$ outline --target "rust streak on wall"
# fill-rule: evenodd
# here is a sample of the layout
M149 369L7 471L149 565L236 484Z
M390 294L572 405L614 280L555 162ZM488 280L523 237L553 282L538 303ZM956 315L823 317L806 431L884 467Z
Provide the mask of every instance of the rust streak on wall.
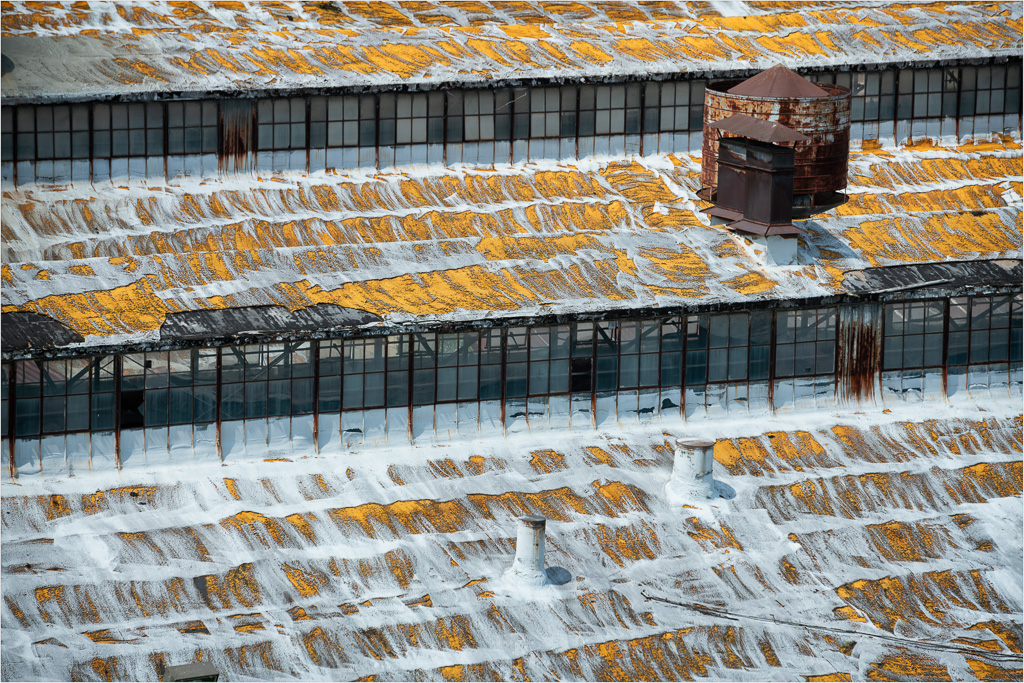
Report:
M232 100L226 99L221 101L220 112L220 121L222 145L218 163L220 172L242 172L252 170L252 144L255 127L255 103L251 100Z
M863 401L872 397L876 380L879 374L881 353L881 340L878 326L862 320L861 316L853 315L841 320L838 331L837 370L836 392L839 398L849 401Z

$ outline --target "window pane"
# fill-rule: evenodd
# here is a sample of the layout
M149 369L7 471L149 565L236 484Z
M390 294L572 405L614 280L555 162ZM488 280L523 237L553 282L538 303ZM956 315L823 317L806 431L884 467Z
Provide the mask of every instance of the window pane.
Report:
M169 420L169 424L186 424L192 422L193 394L191 387L187 388L174 388L170 389Z
M275 380L268 382L268 403L267 408L269 416L279 416L288 415L290 411L291 382L287 380Z
M720 349L712 349L709 354L708 359L708 382L721 382L726 380L728 376L728 349L722 348Z
M338 412L341 407L341 378L337 376L321 376L319 382L318 410L322 413L333 412Z
M245 401L243 384L224 384L222 390L221 416L223 420L236 420L241 419L245 416L244 411Z
M414 404L419 405L429 404L434 402L434 370L430 369L428 370L415 370L413 376L413 400Z
M246 418L256 418L265 417L267 413L267 382L260 381L246 384L244 393L245 401L245 409L244 413Z
M439 402L455 401L457 397L457 368L451 367L449 368L439 368L437 372L437 377L436 400Z
M747 351L747 347L737 347L729 349L729 357L728 380L733 381L746 379Z
M750 346L749 375L749 380L760 380L767 379L769 375L770 359L770 346Z
M398 406L408 405L408 385L409 377L407 372L401 371L387 373L386 377L387 385L387 406L391 407Z
M73 395L67 397L66 412L66 427L67 431L81 431L89 429L90 406L90 399L88 395Z
M345 375L343 384L344 388L343 406L346 410L350 409L361 408L363 405L363 374L353 374L351 375Z
M808 375L814 373L815 361L815 343L797 343L794 348L794 374L799 375Z

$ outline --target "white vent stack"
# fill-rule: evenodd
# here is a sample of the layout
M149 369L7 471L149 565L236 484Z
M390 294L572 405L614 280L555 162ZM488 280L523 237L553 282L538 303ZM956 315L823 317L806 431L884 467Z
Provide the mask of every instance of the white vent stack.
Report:
M508 574L519 583L539 586L547 583L547 579L544 556L545 552L545 538L546 518L542 516L530 515L521 518L518 529L516 545L516 555Z
M693 439L677 439L674 454L674 462L671 477L666 487L669 502L674 503L692 502L696 498L712 498L716 496L713 474L713 459L714 441Z

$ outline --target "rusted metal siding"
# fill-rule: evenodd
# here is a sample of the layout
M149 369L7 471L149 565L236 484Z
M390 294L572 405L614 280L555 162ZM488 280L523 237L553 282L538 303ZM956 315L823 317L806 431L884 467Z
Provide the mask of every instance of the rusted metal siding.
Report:
M224 172L247 172L253 168L254 137L256 124L256 109L254 100L245 99L241 100L223 99L220 103L220 137L222 142L219 152L219 171Z
M815 84L830 93L827 97L811 98L763 98L729 94L727 90L739 81L726 81L707 86L705 96L701 180L705 197L710 198L717 188L718 133L710 124L735 114L742 114L766 120L776 121L807 136L809 141L792 143L795 153L794 206L809 202L813 206L834 205L835 194L846 189L850 126L850 90L842 86L822 83Z
M836 384L837 399L843 403L855 403L873 400L877 392L881 366L882 326L882 305L876 302L841 306L837 333Z

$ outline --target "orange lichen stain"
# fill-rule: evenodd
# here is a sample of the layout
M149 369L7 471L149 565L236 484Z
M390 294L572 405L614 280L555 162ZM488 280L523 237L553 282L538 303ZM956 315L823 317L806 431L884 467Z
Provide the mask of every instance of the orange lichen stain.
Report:
M83 634L95 643L118 643L133 642L137 640L136 638L128 639L116 638L109 629L103 629L101 630L87 632L83 632Z
M588 451L590 457L588 459L591 464L601 464L616 468L613 457L606 451L598 447L591 446L586 448L587 453Z
M238 492L235 480L234 479L224 478L224 482L227 489L230 495L236 500L241 500L241 497Z
M838 618L851 621L867 622L867 619L860 615L854 608L847 605L834 608L833 612Z
M581 41L572 41L569 46L571 50L588 62L599 65L612 61L614 57L605 52L592 43L580 40Z
M299 593L305 597L314 597L319 594L321 589L330 583L327 575L320 571L313 569L308 571L282 563L282 569L291 583Z
M430 461L427 464L432 473L438 476L449 478L461 478L464 476L455 462L449 458L445 458L447 459Z
M940 625L948 622L947 611L952 605L964 609L1007 612L1009 608L1003 603L997 590L977 570L965 571L944 570L870 580L858 580L836 588L836 594L847 603L854 605L878 627L891 632L899 620Z
M743 550L742 546L735 538L732 531L724 522L720 524L720 529L716 530L709 526L704 525L697 517L692 517L685 521L687 534L701 545L704 550L709 551L713 549L723 549L729 547L739 550Z
M650 512L646 503L646 493L637 487L617 481L613 481L603 484L595 480L592 485L596 490L597 494L607 500L613 510L638 510L644 512Z
M66 614L67 608L64 596L65 590L65 586L48 586L36 588L34 592L38 605L38 609L41 617L47 622L53 622L53 617L44 609L44 605L51 601L56 602L61 611Z
M193 582L207 606L212 610L232 608L231 595L246 607L251 607L259 600L260 592L260 586L253 576L254 564L246 563L228 571L226 575L222 578L212 574L195 577ZM215 604L214 598L219 605Z
M69 274L84 276L94 276L95 272L91 266L86 264L84 265L72 265L67 270Z
M791 465L794 469L801 471L803 466L811 467L823 465L822 459L826 454L825 449L807 432L799 431L791 433L780 432L767 434L772 448L776 456Z
M991 652L999 652L1003 649L1001 641L995 639L985 640L970 638L954 638L951 642L961 643L966 645Z
M1020 654L1022 650L1021 625L1012 622L1008 622L986 621L988 622L980 622L969 627L970 630L988 630L1002 640L1012 652Z
M324 630L319 626L302 635L303 644L312 662L317 665L330 665L337 666L344 662L348 661L343 649L334 636Z
M208 629L201 620L195 620L186 623L178 628L179 632L183 634L200 634L209 635L210 633Z
M245 620L256 618L256 621L247 621L244 623L237 623L233 625L234 630L238 632L251 634L260 631L266 630L264 623L259 619L259 615L246 615L240 614L228 616L231 619L247 619Z
M851 674L843 672L835 672L835 673L816 675L805 675L804 677L805 681L812 682L819 682L823 683L828 682L848 682L852 681Z
M399 548L385 553L385 560L395 578L403 589L407 589L409 586L415 573L412 560L408 554Z
M467 617L460 615L452 617L442 617L437 619L434 625L434 632L440 646L452 650L459 651L465 648L478 648L477 641L472 632L471 623Z
M286 610L293 621L297 621L310 620L311 618L302 607L297 606Z
M1006 668L1000 667L992 663L969 657L965 658L973 673L976 678L981 681L1020 681L1024 672L1021 668Z
M646 559L656 559L661 549L660 542L654 529L645 522L618 528L611 528L603 524L599 524L586 532L587 538L594 537L603 552L619 566L624 566L626 560L634 562Z
M31 643L34 645L52 645L61 647L67 649L68 646L60 642L53 637Z
M39 280L50 281L50 276L49 271L45 270L40 270L36 273L35 278Z
M548 449L533 452L530 462L531 467L539 474L546 474L565 469L565 457L555 451Z
M28 628L30 625L28 620L19 606L13 599L7 596L4 596L5 603L10 611L18 621L23 628ZM37 595L37 601L39 596Z
M71 515L71 511L64 496L57 494L53 494L48 496L38 496L36 499L39 506L45 514L48 521Z
M95 335L102 336L123 333L135 333L158 330L163 323L169 310L156 294L148 276L134 283L104 291L94 291L77 294L52 295L40 298L19 306L3 306L3 312L22 311L36 312L56 319L83 336Z
M510 492L498 495L474 494L466 496L466 501L405 500L385 505L370 503L354 507L329 510L328 515L344 530L359 528L370 537L379 538L382 531L397 536L403 533L452 533L466 527L473 514L483 514L487 518L493 518L492 507L513 514L542 514L552 519L567 522L569 510L577 514L604 514L610 516L629 510L649 511L645 501L645 494L637 487L616 482L605 484L594 482L595 496L585 499L567 488L531 493Z
M714 448L714 459L728 470L730 474L762 476L765 471L774 471L764 463L769 456L769 452L760 439L756 438L741 438L730 440L722 439L717 441Z
M111 657L109 658L93 658L90 662L91 667L95 675L105 681L124 680L123 672L117 657ZM74 670L71 676L71 680L83 680Z
M880 681L913 679L915 680L944 681L952 680L946 667L930 656L921 653L917 653L901 648L897 648L895 653L885 655L880 661L871 663L867 675L867 679Z
M302 513L296 513L284 518L291 524L312 544L316 544L316 535L311 525Z
M432 607L432 601L430 595L426 594L420 598L410 601L405 602L406 606L411 607Z
M778 283L768 279L763 273L752 271L724 281L721 284L745 295L753 295L768 291L776 287Z
M146 548L152 558L161 564L166 563L166 558L162 549L150 538L146 532L117 532L117 537L123 541L130 549L137 550L139 546Z
M845 237L850 247L862 253L872 266L886 265L891 262L913 262L955 259L966 260L977 258L978 254L999 254L1012 252L1020 246L1020 226L1006 224L999 213L987 212L977 215L970 212L927 214L923 216L892 216L876 221L862 221L858 227L846 230Z
M143 82L143 77L157 80L167 82L166 72L142 61L134 61L123 58L116 58L113 62L126 71L114 75L114 78L125 84L137 84Z
M887 561L922 562L941 556L937 551L941 548L939 539L941 535L946 543L950 542L947 534L942 534L942 529L934 529L924 524L890 521L883 524L868 525L866 529L872 544Z
M275 520L259 513L248 511L244 511L225 519L219 523L226 529L234 529L244 535L254 535L264 546L269 547L269 542L258 532L261 528L282 547L285 545L285 537L282 526Z

